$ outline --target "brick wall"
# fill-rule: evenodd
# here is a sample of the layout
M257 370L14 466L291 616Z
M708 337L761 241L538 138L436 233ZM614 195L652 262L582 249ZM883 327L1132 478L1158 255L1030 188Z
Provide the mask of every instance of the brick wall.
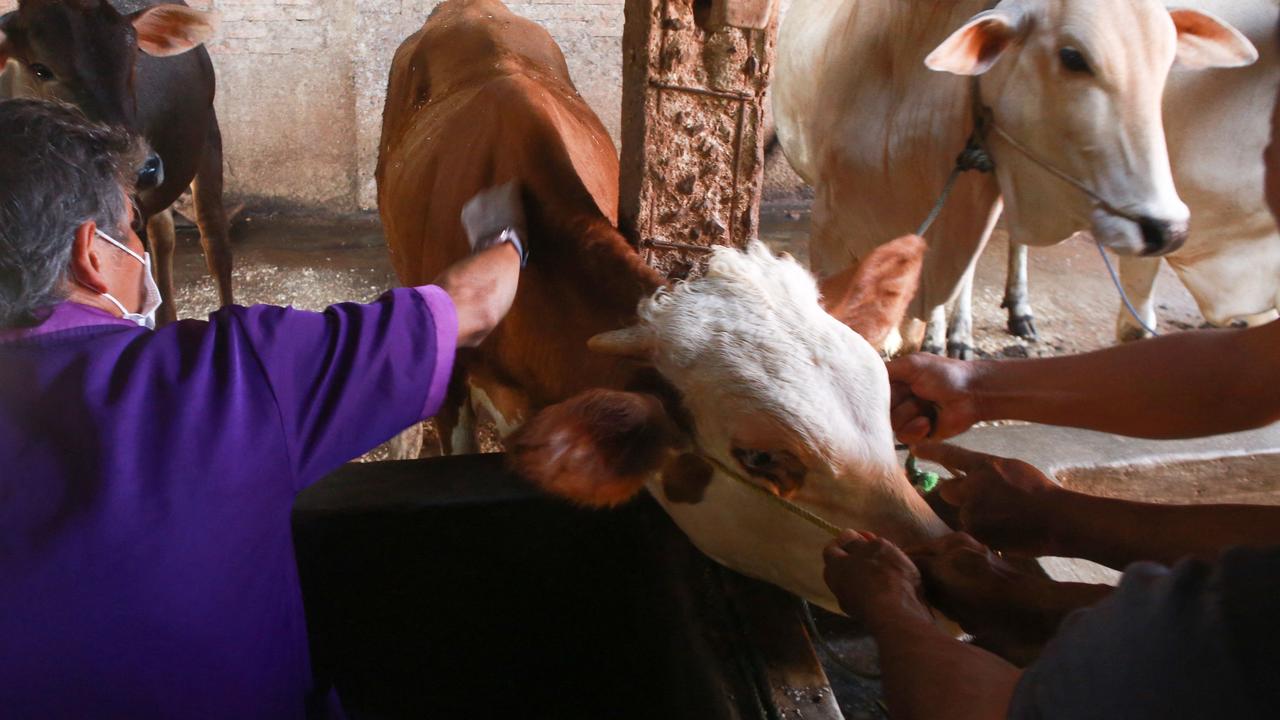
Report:
M420 27L439 0L187 0L192 7L217 10L222 16L221 31L210 47L219 79L217 108L225 140L228 192L241 197L342 212L375 206L374 171L385 87L391 59L400 42ZM534 0L508 3L512 10L544 25L562 47L579 90L597 111L616 140L620 126L621 82L621 42L624 0ZM138 7L140 0L112 0L120 8ZM0 0L0 13L16 7L16 0Z

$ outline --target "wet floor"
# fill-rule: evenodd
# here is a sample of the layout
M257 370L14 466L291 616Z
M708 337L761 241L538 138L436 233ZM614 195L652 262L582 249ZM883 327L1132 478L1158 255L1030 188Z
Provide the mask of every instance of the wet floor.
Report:
M243 304L271 303L315 310L340 301L369 301L396 284L376 216L321 220L276 216L251 217L238 223L234 231L237 301ZM1007 245L1003 235L997 236L980 262L974 296L975 338L979 355L989 357L1019 357L1077 353L1111 345L1119 299L1094 246L1077 240L1031 253L1029 278L1041 341L1029 343L1009 335L1005 330L1006 316L1002 307ZM214 309L216 294L206 271L195 234L191 231L181 233L175 266L180 317L202 317ZM807 257L808 217L806 211L770 210L762 220L762 237L778 250L785 250L803 260ZM1197 327L1202 321L1191 297L1167 267L1162 271L1157 290L1163 327L1171 330Z

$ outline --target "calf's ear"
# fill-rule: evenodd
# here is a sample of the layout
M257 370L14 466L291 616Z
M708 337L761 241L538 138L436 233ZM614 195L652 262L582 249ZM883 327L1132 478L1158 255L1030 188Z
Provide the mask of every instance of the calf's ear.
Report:
M605 508L623 504L639 493L652 475L660 469L680 442L680 434L657 397L647 394L600 390L592 390L545 409L507 439L509 465L514 472L549 493L586 507Z
M1230 68L1250 65L1257 61L1259 54L1254 44L1234 27L1207 12L1183 8L1174 8L1169 11L1178 34L1176 61L1178 65L1188 69Z
M879 347L894 328L899 326L917 289L927 244L920 236L907 235L879 247L857 265L827 278L821 284L824 307L833 316L861 335L874 347Z
M138 47L144 52L155 57L167 57L182 54L212 39L217 30L220 16L216 13L198 11L185 6L172 4L159 4L136 12L129 16L137 34Z
M976 15L941 44L926 58L925 64L931 70L965 76L976 76L987 72L1023 33L1024 20L1016 11L992 10Z

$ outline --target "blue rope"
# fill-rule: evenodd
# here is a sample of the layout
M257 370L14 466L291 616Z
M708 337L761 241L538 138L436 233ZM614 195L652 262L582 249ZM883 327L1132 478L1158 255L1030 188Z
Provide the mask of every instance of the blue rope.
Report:
M1125 307L1138 325L1145 331L1154 337L1161 336L1155 329L1147 325L1131 302L1109 257L1100 242L1095 239L1095 244L1099 252Z

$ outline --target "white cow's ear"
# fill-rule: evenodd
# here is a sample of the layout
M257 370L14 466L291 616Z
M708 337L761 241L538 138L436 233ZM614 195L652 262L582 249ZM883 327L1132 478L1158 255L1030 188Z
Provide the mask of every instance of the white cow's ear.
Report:
M934 50L926 59L925 64L931 70L965 76L976 76L987 72L1018 39L1022 32L1023 23L1020 15L1004 10L991 10L976 15Z
M170 4L158 4L134 13L129 18L137 33L138 47L147 54L156 57L167 57L182 54L212 39L218 28L220 17L216 12L201 12L185 6Z
M1250 65L1258 60L1259 54L1252 42L1230 24L1204 11L1182 8L1169 10L1178 34L1176 61L1179 66L1189 69L1230 68Z
M681 434L657 397L642 393L594 390L545 409L506 439L508 465L514 472L546 492L585 507L600 508L613 507L630 501L663 466L681 442Z
M880 347L893 329L900 325L917 290L927 244L920 236L907 235L881 246L871 253L856 266L831 276L821 283L824 307L833 316L861 335L874 347Z

